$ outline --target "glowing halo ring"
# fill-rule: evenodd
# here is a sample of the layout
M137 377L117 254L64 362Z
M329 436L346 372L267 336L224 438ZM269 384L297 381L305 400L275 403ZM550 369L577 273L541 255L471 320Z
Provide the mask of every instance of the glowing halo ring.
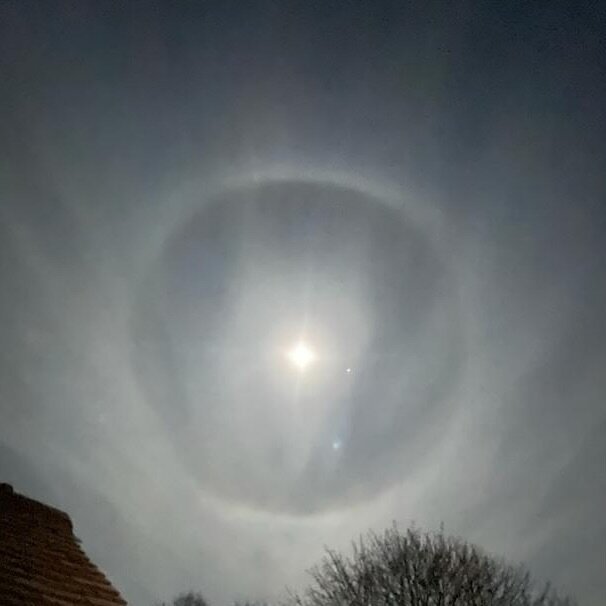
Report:
M265 185L295 182L338 187L367 196L370 200L374 200L403 215L428 241L440 260L452 275L462 321L463 335L467 338L470 324L469 319L474 302L468 297L468 292L460 288L460 284L468 281L463 277L464 270L456 263L451 251L451 231L446 229L446 222L440 211L430 204L414 204L411 200L414 196L403 192L399 186L372 179L351 171L336 168L330 169L280 163L271 163L261 168L251 168L233 169L208 180L203 177L191 180L177 192L169 196L169 203L163 207L172 214L153 224L162 227L162 231L155 240L157 245L145 254L141 273L145 274L148 264L159 256L168 238L191 216L201 209L209 201L228 191L242 189L252 185ZM466 338L465 346L471 345Z
M169 238L193 216L213 200L228 192L242 190L248 187L285 183L299 183L319 186L326 185L363 195L403 215L426 240L453 279L450 284L454 288L460 320L458 337L464 349L469 349L469 312L471 307L465 292L460 286L462 280L461 269L449 252L449 238L441 212L429 205L420 205L411 203L412 196L404 194L397 186L386 185L347 171L312 168L294 168L289 165L276 164L260 169L252 169L244 171L231 171L222 176L207 180L202 177L190 181L167 199L169 203L161 207L165 214L162 220L154 222L156 237L146 238L147 247L139 265L140 269L139 275L145 276L161 255ZM218 512L226 512L226 506L235 515L279 516L282 520L315 517L329 518L339 511L365 508L396 487L392 482L372 498L368 498L340 507L334 506L309 513L295 512L283 509L276 510L232 498L210 487L200 488L200 500ZM466 386L469 379L468 365L464 364L460 384ZM416 475L432 463L427 460L422 468L407 476Z
M439 211L430 205L417 205L410 202L411 196L405 194L397 188L347 171L336 169L331 170L314 167L296 168L286 164L273 164L262 169L234 170L207 179L203 176L190 180L176 192L168 195L167 203L161 207L161 216L155 220L146 232L145 251L137 265L145 274L146 266L155 260L164 246L167 239L194 214L205 206L207 202L228 191L242 189L248 186L297 182L304 184L327 185L343 188L369 197L404 215L428 239L442 261L446 262L450 257L446 252L444 244L447 239L445 235L444 221ZM453 269L449 263L449 269Z

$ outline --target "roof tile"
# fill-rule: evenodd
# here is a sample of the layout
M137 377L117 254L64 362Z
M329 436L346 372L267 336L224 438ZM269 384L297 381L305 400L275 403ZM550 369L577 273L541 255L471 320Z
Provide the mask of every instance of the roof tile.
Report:
M125 606L126 602L105 576L86 556L73 532L73 525L68 515L59 510L16 493L8 484L0 484L0 604L8 606Z

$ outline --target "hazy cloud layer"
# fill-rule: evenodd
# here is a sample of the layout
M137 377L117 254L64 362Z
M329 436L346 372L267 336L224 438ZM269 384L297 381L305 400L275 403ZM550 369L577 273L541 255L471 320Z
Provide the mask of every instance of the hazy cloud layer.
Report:
M604 51L598 8L476 6L403 10L398 3L307 5L204 3L134 7L6 2L0 10L0 188L0 480L69 511L87 550L133 604L146 604L192 586L220 605L237 598L274 598L287 584L296 586L326 545L343 546L365 529L399 521L446 529L529 566L590 605L604 602L606 561L606 429L604 229L606 225ZM318 351L316 365L302 377L289 367L282 354L303 333Z

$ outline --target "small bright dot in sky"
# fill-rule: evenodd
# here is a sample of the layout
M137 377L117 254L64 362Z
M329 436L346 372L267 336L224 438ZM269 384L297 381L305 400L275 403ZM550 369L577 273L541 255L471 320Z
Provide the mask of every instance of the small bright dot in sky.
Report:
M349 373L351 373L351 368L347 367L349 368L346 368L346 372Z
M304 371L315 359L315 353L303 342L299 342L288 352L287 356L290 362L299 370Z
M339 450L341 447L341 441L339 440L335 440L334 442L333 440L332 446L333 450Z

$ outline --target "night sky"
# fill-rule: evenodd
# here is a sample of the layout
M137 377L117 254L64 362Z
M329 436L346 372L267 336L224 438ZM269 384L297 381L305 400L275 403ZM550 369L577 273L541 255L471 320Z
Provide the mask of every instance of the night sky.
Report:
M522 563L589 606L606 601L606 17L600 2L568 2L222 2L1 2L0 20L0 481L69 512L84 548L134 606L146 606L190 588L202 591L213 606L229 605L235 599L275 599L288 586L299 587L326 544L340 549L369 528L412 524L462 536L497 554ZM299 369L287 355L298 342L310 349L310 365Z

